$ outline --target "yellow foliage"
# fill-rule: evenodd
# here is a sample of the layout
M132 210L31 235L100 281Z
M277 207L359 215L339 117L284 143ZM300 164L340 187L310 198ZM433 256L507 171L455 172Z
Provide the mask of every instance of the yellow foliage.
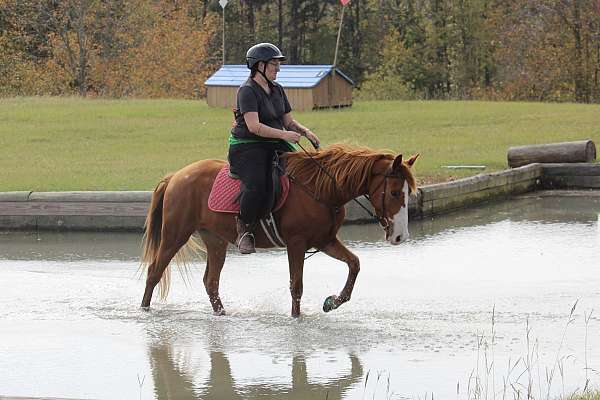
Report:
M191 5L173 4L169 2L149 2L142 0L126 0L121 19L112 19L109 41L100 35L105 27L108 3L85 2L77 3L65 2L48 14L53 22L52 28L46 34L43 46L47 56L35 58L17 45L28 40L26 26L31 19L11 13L12 23L16 27L11 37L0 36L0 95L54 95L83 93L90 95L117 97L129 96L142 97L168 97L191 98L205 96L204 81L216 68L215 57L209 56L211 42L218 36L220 21L216 15L208 15L201 25L189 12ZM13 0L0 0L0 11L7 7L17 11L17 3Z
M218 24L215 18L207 17L201 29L197 28L184 10L173 11L168 17L159 19L154 25L144 30L141 35L142 40L136 47L132 48L119 59L106 63L99 63L96 75L103 76L106 87L106 92L114 96L156 97L176 97L191 98L204 96L204 82L214 67L207 63L210 40L215 34Z
M12 41L5 35L0 35L0 93L5 96L10 96L28 94L38 94L38 76L41 69L33 61L26 58L24 54L17 49L14 45L14 41Z

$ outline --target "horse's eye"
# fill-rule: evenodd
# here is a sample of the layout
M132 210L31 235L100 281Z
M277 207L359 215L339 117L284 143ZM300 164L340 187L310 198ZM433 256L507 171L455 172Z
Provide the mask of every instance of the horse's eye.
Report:
M402 192L396 191L391 191L391 195L396 198L399 198L400 197L400 193Z

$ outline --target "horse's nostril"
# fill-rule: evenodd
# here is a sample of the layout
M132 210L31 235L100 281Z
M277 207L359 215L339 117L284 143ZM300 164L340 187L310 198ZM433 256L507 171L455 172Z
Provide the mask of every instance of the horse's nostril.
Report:
M402 236L398 235L395 240L395 242L400 242L401 241L401 237Z

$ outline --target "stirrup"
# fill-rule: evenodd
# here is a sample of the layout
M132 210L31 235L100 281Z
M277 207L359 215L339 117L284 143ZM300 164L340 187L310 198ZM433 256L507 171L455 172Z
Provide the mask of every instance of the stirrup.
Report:
M236 243L236 245L241 254L250 254L256 252L255 247L255 240L253 232L245 231L239 238Z
M238 238L236 245L239 247L239 245L248 234L251 238L252 242L254 242L254 235L252 232L246 231Z

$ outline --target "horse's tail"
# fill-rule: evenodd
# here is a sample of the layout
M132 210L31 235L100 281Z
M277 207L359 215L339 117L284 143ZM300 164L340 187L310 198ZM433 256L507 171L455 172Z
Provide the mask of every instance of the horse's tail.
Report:
M163 207L164 194L171 179L174 174L171 174L164 177L158 184L153 193L144 226L144 232L142 242L142 253L140 269L140 276L147 268L156 258L161 242ZM207 253L199 239L192 236L186 244L178 252L175 257L176 262L180 268L180 272L185 282L189 282L189 273L187 269L187 263L193 254ZM161 278L159 285L159 292L160 298L164 300L168 294L170 286L170 268L166 267Z
M142 253L140 271L143 272L154 260L157 254L160 245L162 228L162 216L164 195L169 182L173 174L164 177L157 185L152 195L151 201L146 218L144 226L144 232L142 242Z

